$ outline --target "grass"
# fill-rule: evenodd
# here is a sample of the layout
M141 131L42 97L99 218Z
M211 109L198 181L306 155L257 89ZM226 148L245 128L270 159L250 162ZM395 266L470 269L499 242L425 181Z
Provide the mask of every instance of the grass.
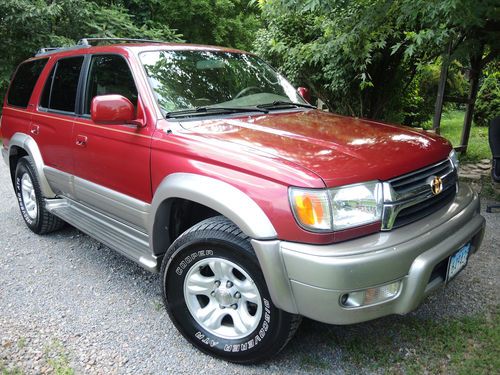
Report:
M500 310L496 308L482 316L457 318L444 320L429 320L407 317L403 319L395 319L391 326L387 328L387 321L377 329L381 331L372 340L358 332L354 331L342 338L330 338L330 345L338 347L344 354L341 361L352 364L359 369L370 370L390 374L420 374L424 373L437 374L495 374L500 368Z
M468 149L466 154L460 156L461 162L476 162L482 159L491 159L492 155L489 147L488 138L488 128L477 126L473 124L471 130L469 141ZM455 148L460 145L463 123L465 112L458 110L443 112L441 124L441 135L449 140ZM431 128L431 122L424 124L424 128L429 129Z
M74 370L70 367L69 360L64 347L58 340L53 340L51 344L45 347L45 353L48 365L52 368L52 373L56 375L74 375Z
M155 311L160 312L164 310L164 305L162 301L160 300L156 300L154 301L153 302L153 307Z
M481 189L481 196L494 201L500 202L500 193L499 191L494 189L493 184L493 183L490 176L483 176L480 183L482 188Z
M3 375L24 375L24 373L20 370L16 368L15 368L11 370L5 369L1 369L0 367L0 374Z
M8 370L6 366L5 368L5 364L1 361L0 362L0 375L23 375L23 372L17 368L9 369Z
M26 345L26 339L23 337L22 337L17 341L17 345L19 349L23 349Z
M70 362L67 351L60 341L54 339L51 343L45 346L44 351L44 363L39 364L43 367L47 366L51 374L58 375L74 375L75 371L70 366ZM0 375L24 375L23 371L17 367L11 367L1 360L0 361ZM20 349L26 347L26 339L22 337L17 342L17 347Z
M300 354L299 363L300 361L300 367L305 370L309 369L322 370L327 370L329 367L329 362L321 357L315 353L305 352Z

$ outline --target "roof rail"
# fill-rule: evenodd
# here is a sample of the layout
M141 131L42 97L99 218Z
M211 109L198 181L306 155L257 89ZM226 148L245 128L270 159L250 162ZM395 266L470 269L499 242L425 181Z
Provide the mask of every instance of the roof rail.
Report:
M165 41L152 40L146 39L123 38L83 38L78 41L78 45L84 46L88 46L92 45L92 43L96 44L100 42L120 42L125 43L129 42L136 43L165 43Z
M48 47L40 48L36 54L35 53L35 57L43 56L53 54L53 53L66 51L91 47L88 45L73 45L75 46L61 47Z
M118 42L125 43L129 42L136 43L166 43L163 41L143 39L123 38L81 38L76 45L65 47L45 47L40 49L35 55L35 57L47 55L54 53L59 52L90 47L99 43L100 42Z
M43 48L39 48L41 49L36 53L38 54L50 52L58 49L58 47L47 47Z

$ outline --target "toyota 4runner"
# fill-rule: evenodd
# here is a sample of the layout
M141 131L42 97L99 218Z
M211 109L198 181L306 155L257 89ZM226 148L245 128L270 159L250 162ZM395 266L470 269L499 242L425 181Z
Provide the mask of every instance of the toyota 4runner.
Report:
M447 140L423 131L319 111L308 104L293 86L257 56L238 50L207 46L136 41L104 45L98 40L84 39L75 47L44 50L18 67L6 96L1 123L3 138L2 154L10 170L12 181L23 219L32 231L39 234L55 231L67 222L151 271L160 272L162 293L170 317L181 333L199 349L227 360L243 363L261 361L280 351L294 334L302 316L330 324L349 324L412 311L433 291L451 281L480 247L485 227L477 195L457 178L458 159Z

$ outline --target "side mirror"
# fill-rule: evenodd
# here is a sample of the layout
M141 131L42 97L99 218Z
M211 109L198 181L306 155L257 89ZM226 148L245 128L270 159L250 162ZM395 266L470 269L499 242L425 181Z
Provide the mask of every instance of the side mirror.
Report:
M135 118L135 110L133 105L130 100L120 95L116 95L105 95L97 96L92 99L90 111L92 120L97 123L102 123L121 124L134 122Z
M305 100L309 103L311 102L311 95L309 89L305 87L299 87L297 90L297 91L302 97Z

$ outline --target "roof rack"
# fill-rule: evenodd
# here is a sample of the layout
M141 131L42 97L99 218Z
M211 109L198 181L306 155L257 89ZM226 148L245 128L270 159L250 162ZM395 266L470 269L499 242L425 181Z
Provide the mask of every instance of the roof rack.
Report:
M83 38L78 41L78 45L87 46L92 45L92 42L96 44L100 42L111 42L134 43L165 43L165 41L152 40L146 39L123 38Z
M40 48L35 55L35 57L49 55L58 52L66 51L90 47L90 45L73 45L75 46L59 47L48 47Z
M121 38L83 38L78 41L77 45L65 47L49 47L41 48L35 55L35 57L47 55L54 53L59 52L78 49L92 47L90 46L96 45L100 42L110 42L133 43L166 43L163 41L143 39Z
M58 47L44 47L46 48L42 48L36 53L39 54L50 52L58 49Z

